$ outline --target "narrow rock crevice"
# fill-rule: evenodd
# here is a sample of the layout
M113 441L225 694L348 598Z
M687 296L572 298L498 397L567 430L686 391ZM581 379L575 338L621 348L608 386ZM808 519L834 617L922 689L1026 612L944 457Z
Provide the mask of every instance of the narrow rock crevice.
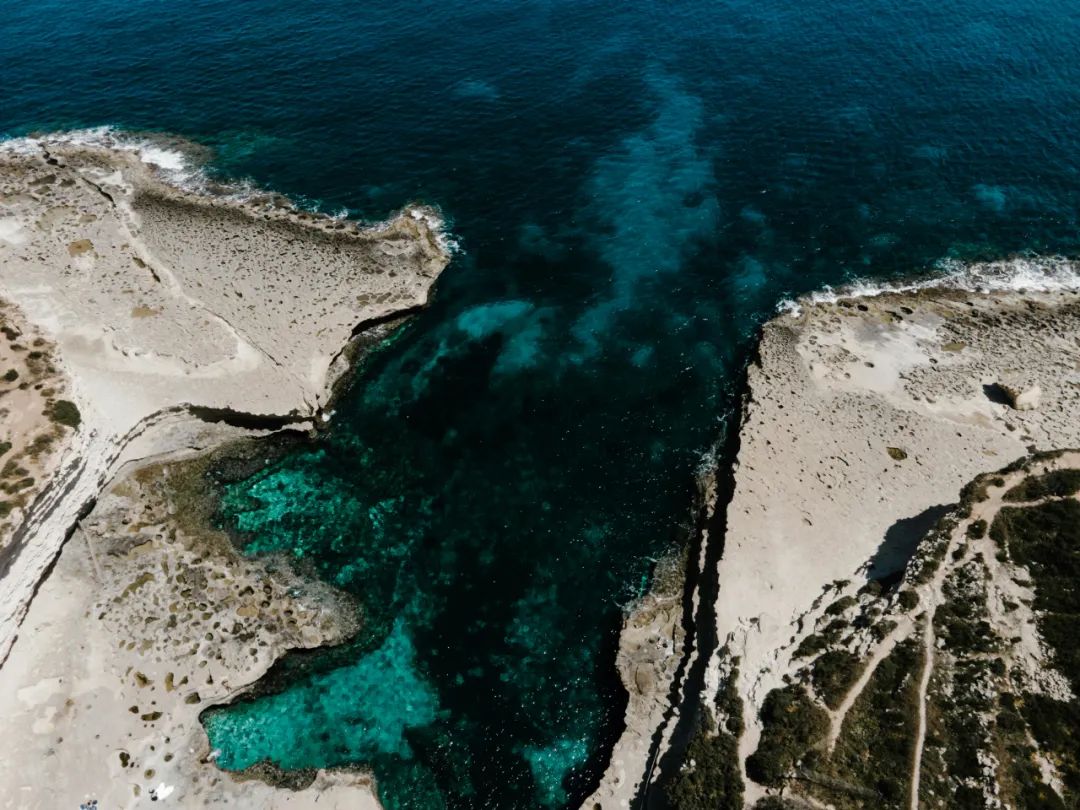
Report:
M740 444L739 413L746 413L744 392L736 408L732 408L722 422L723 430L715 451L716 466L712 503L702 505L697 547L691 555L684 599L684 624L686 635L684 658L672 689L671 706L664 723L656 733L648 771L638 795L632 804L633 808L666 808L668 803L661 787L683 767L686 749L705 711L712 712L715 695L709 694L707 675L711 662L724 641L718 637L716 609L719 584L717 572L724 554L727 531L727 510L735 489L736 465ZM758 360L755 352L740 373L740 379L734 388L748 393L747 369Z

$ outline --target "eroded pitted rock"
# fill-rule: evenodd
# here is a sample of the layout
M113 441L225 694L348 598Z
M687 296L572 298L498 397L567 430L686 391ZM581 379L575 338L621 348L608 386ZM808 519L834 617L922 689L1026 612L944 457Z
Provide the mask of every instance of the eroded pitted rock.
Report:
M276 807L273 787L255 779L273 772L265 768L240 782L218 770L199 716L207 708L234 698L263 675L287 650L337 644L354 634L361 619L357 605L346 595L298 573L288 558L245 558L209 520L213 504L207 483L207 456L131 469L109 487L72 537L27 620L26 632L41 642L37 661L21 655L0 671L4 686L14 685L11 701L2 705L9 727L25 733L19 752L10 752L9 764L28 773L35 767L48 768L49 780L38 783L21 807L46 808L71 805L70 799L92 789L102 805L122 807L157 792L159 799L194 807L227 800L242 806ZM335 791L347 782L351 787L352 807L373 807L370 779L362 774L340 778L311 771L302 783L285 783L288 790ZM308 807L309 800L299 796L289 806ZM65 637L64 627L78 628Z

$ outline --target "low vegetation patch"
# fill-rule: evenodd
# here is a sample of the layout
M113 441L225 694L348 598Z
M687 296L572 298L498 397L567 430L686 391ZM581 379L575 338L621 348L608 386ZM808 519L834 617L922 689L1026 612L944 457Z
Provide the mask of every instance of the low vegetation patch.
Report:
M970 653L990 653L997 649L996 637L988 621L987 602L984 582L987 570L979 559L950 572L943 585L944 603L937 608L933 617L935 632L946 648L955 654Z
M1002 697L998 720L1003 741L1019 753L1030 748L1025 735L1013 730L1019 716L1026 722L1040 751L1053 762L1065 793L1059 798L1040 780L1032 780L1031 768L1012 757L1007 775L1018 807L1080 807L1080 698L1080 629L1080 511L1080 502L1069 498L1026 507L1001 508L990 529L990 536L998 543L1009 560L1027 570L1035 596L1033 606L1039 631L1050 650L1050 663L1069 682L1073 696L1067 700L1026 690L1019 699ZM1061 491L1067 484L1052 484Z
M721 722L719 728L710 713L703 717L688 746L684 756L684 765L665 786L665 794L672 810L741 810L743 806L744 783L738 763L738 739L743 731L742 701L737 690L738 658L734 660L717 699L717 711Z
M997 775L1001 790L1001 796L1007 807L1012 807L1018 810L1065 810L1066 805L1054 790L1045 783L1036 762L1036 752L1029 741L1028 726L1019 712L1020 708L1014 694L1004 691L998 698L999 709L994 724L995 748L1000 764Z
M1029 725L1033 736L1042 751L1050 755L1055 764L1065 788L1065 798L1069 807L1076 807L1080 796L1080 740L1077 735L1080 724L1080 706L1075 698L1068 702L1057 700L1045 695L1026 693L1023 698L1022 715Z
M1009 507L1000 510L990 529L990 536L1007 551L1009 557L1014 563L1027 569L1035 585L1035 610L1073 615L1080 614L1080 546L1080 501L1062 500L1031 507ZM1063 668L1063 674L1074 680L1074 689L1080 685L1080 658L1075 657L1071 643L1065 650L1072 664ZM1074 642L1080 646L1080 636Z
M765 697L760 716L763 727L761 739L757 749L746 761L747 774L758 783L769 786L778 786L791 775L797 763L805 757L812 747L826 736L829 727L828 716L824 710L816 705L801 685L793 685L773 690Z
M738 763L738 748L736 736L726 731L717 729L709 718L698 728L687 747L683 766L665 788L667 798L673 810L740 810L743 804L744 785Z
M1003 497L1004 501L1015 502L1034 501L1046 498L1065 497L1074 495L1080 491L1080 469L1060 469L1025 478L1022 482L1008 490Z
M900 643L878 666L846 717L834 753L826 759L819 756L808 757L802 774L809 793L841 810L871 807L896 808L906 806L917 713L918 674L922 660L920 646L916 640L909 639Z
M993 793L993 775L986 770L980 760L980 752L990 750L990 732L988 718L993 716L995 709L995 688L991 663L985 659L965 656L938 666L948 689L932 696L941 717L944 744L942 751L945 773L949 780L949 789L954 791L958 807L984 808L987 794Z

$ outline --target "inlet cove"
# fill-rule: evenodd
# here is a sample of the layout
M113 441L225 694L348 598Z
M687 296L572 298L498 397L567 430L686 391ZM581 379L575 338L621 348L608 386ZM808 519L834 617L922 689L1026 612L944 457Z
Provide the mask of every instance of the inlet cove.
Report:
M0 36L0 717L9 748L0 792L21 808L162 806L399 810L934 808L1075 806L1080 768L1069 726L1080 676L1072 639L1080 349L1079 16L1064 0L806 0L476 3L158 4L49 0L5 9Z

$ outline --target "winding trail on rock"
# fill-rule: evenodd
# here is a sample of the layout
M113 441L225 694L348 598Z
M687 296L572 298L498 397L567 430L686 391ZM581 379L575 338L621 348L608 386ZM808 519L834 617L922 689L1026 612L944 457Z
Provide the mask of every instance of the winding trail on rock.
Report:
M827 740L827 750L830 754L835 748L846 716L856 701L860 697L880 663L889 656L898 644L909 637L914 627L914 622L910 616L904 615L885 639L877 645L871 657L855 682L845 695L840 705L834 711L825 707L830 717L830 728Z
M953 567L949 565L941 565L929 582L919 588L920 602L923 607L923 628L922 639L923 661L917 693L917 704L916 729L912 757L912 770L910 784L910 810L918 810L921 779L921 766L925 745L927 722L927 698L930 680L933 673L936 638L934 631L934 617L938 606L942 600L942 590L946 578ZM946 559L951 555L960 538L966 537L969 526L986 515L988 502L1000 506L1001 498L1000 494L990 501L976 504L968 518L959 522L950 536L941 558ZM1001 492L1007 491L1003 486Z
M930 582L920 588L920 593L925 605L923 638L922 643L924 658L917 698L918 704L917 727L912 758L912 771L910 787L910 810L919 810L919 793L921 785L921 767L926 737L927 715L927 700L930 679L933 673L936 638L934 631L933 618L937 608L944 599L943 590L945 579L956 566L942 565ZM1057 458L1040 463L1033 469L1021 469L1001 476L1001 485L992 484L987 487L987 498L974 504L969 517L959 523L952 533L943 556L947 558L967 535L968 526L980 520L991 525L1001 509L1007 505L1003 497L1014 486L1030 476L1045 473L1055 469L1080 467L1080 451L1067 451ZM1037 500L1017 502L1009 505L1031 507L1066 498L1046 497ZM964 561L972 556L970 552L962 556Z
M926 698L933 667L934 634L933 629L933 609L929 606L925 612L924 629L924 661L919 683L918 698L917 728L915 738L910 795L910 810L919 810L919 791L921 776L921 765L926 733Z

